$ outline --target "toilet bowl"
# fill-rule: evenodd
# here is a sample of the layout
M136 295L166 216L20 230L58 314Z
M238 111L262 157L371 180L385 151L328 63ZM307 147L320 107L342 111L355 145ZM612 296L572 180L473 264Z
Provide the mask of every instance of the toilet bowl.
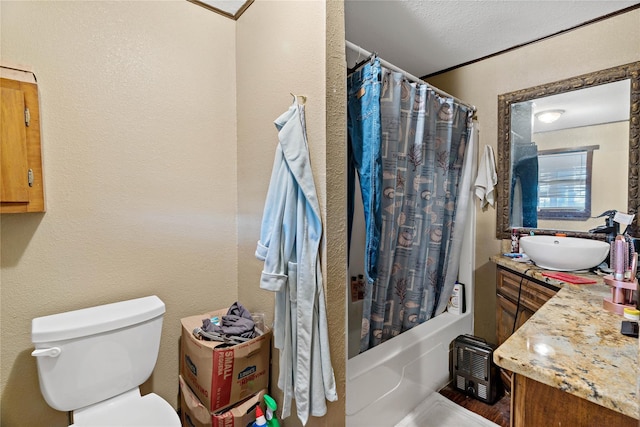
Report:
M153 393L141 396L138 388L136 388L110 399L73 412L74 422L71 427L96 426L159 426L173 426L180 425L179 418L176 425L177 413L165 400Z
M73 426L79 427L84 426L181 426L180 419L171 405L153 392L142 397L138 387L149 378L155 366L158 354L165 304L156 296L141 298L36 318L32 320L32 341L36 347L32 354L37 359L38 373L41 392L48 404L55 409L62 411L73 411Z

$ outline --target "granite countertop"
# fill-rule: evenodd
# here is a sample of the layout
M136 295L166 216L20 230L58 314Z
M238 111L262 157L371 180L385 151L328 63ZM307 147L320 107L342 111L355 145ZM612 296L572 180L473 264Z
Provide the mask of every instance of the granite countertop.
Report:
M603 308L603 298L611 295L610 289L599 276L590 273L578 274L596 279L599 283L591 285L572 285L542 276L544 270L529 264L517 262L499 255L490 259L497 264L559 287L560 291L539 309L535 314L494 352L494 360L496 364L515 373L559 389L636 419L640 419L640 408L637 390L640 372L638 365L639 340L620 334L622 316L611 313Z

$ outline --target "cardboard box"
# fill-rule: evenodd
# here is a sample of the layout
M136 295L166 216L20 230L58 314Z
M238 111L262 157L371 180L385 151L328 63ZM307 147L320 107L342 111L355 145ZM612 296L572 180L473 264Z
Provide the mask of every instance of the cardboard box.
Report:
M263 410L266 410L263 400L263 396L267 393L266 389L262 390L237 404L228 408L212 413L202 404L180 375L181 405L181 419L183 427L246 427L252 424L256 420L255 411L255 407L260 404Z
M202 327L202 320L216 316L221 317L227 313L229 309L224 309L213 312L181 319L182 331L180 350L180 373L185 381L209 412L214 412L222 408L228 407L262 390L268 388L270 367L271 331L267 330L264 334L244 343L232 346L216 341L198 340L193 334L193 330L198 327Z

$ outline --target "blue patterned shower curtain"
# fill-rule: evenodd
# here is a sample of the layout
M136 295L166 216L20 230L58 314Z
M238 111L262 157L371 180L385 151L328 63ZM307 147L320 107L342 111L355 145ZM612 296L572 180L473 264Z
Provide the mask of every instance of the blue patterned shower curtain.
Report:
M461 241L465 215L457 212L463 167L471 132L473 110L448 98L441 97L428 86L409 82L399 73L382 68L380 99L380 158L382 166L382 182L379 199L381 216L379 249L377 263L377 276L365 289L360 352L365 351L441 313L445 308L458 272L460 245L456 243L455 235ZM360 143L351 139L351 145Z

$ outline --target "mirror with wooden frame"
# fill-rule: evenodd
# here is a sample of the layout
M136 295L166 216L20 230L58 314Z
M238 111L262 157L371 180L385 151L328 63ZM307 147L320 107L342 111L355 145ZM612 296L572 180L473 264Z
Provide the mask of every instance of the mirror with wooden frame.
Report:
M609 209L636 215L640 204L639 183L640 143L640 61L506 94L498 96L497 211L497 239L508 238L514 228L526 233L551 234L561 232L573 237L605 238L590 231L604 223L606 219L598 216ZM640 225L640 221L635 217L635 226Z

